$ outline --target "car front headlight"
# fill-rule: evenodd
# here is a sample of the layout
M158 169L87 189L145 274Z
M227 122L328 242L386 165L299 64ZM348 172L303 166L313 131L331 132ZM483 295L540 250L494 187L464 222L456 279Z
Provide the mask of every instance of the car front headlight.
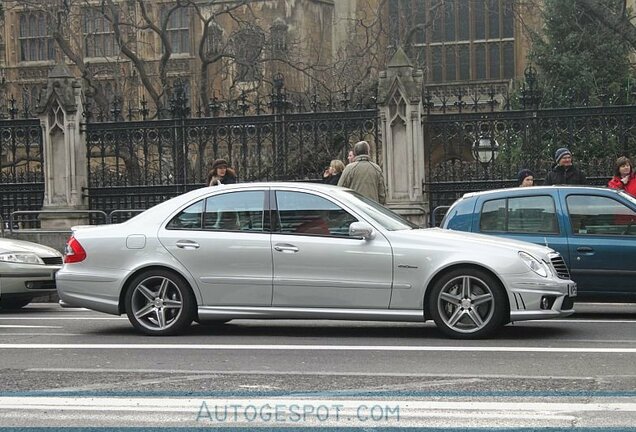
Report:
M520 251L519 256L526 265L531 270L542 277L548 277L548 269L546 265L541 261L526 252Z
M28 252L9 252L0 254L0 261L14 263L29 264L40 265L44 265L44 262L36 254Z

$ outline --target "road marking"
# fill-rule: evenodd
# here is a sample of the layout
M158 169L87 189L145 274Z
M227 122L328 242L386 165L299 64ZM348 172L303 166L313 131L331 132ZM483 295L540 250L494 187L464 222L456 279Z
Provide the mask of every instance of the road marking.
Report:
M0 321L9 320L36 320L40 321L47 320L81 320L85 321L90 320L128 320L127 317L117 317L119 316L109 317L55 317L41 316L35 317L21 317L17 316L5 317L0 315Z
M540 415L571 414L575 412L636 412L636 403L623 402L619 403L593 402L522 402L444 401L405 399L353 399L297 397L290 399L283 397L251 398L203 398L109 397L77 397L5 396L0 398L0 411L13 410L17 411L46 410L152 412L189 412L195 415L200 414L204 401L207 411L236 408L239 415L252 411L252 407L262 408L264 412L273 413L276 407L295 407L312 406L339 407L342 412L353 412L360 407L370 408L374 406L393 407L400 406L399 415L408 417L426 414L421 411L470 412L473 417L486 413L504 413L523 416L534 413Z
M10 333L5 333L0 336L0 338L9 338L17 336L40 336L45 337L58 336L62 337L73 336L85 336L85 334L77 333L24 333L12 332ZM0 431L1 432L1 428Z
M636 354L636 348L590 347L512 347L508 346L492 347L475 346L471 347L465 346L402 346L396 345L390 346L349 345L289 345L283 344L277 345L239 344L65 344L39 343L29 344L8 343L0 345L0 349L84 349L107 350L111 349L140 350L214 350L287 351L383 351L391 352L396 351L429 352L500 352L523 353L533 352L544 353L602 353L625 354Z
M367 377L371 374L366 371L361 372L351 371L331 371L283 370L279 371L267 369L262 371L248 370L215 370L169 369L155 369L103 368L95 367L93 368L29 368L24 370L28 372L46 372L58 373L62 372L73 373L113 373L117 374L128 373L168 374L229 375L295 375L318 376L362 376ZM475 378L475 374L467 374L449 373L445 374L435 373L407 372L391 372L384 371L371 373L375 376L404 377L412 377ZM553 376L520 375L503 374L479 374L476 378L499 379L509 378L520 379L544 380L549 381L555 380ZM573 375L575 376L559 375L558 379L583 380L597 380L600 375L590 376ZM603 377L634 377L636 373L629 375L603 375Z
M32 325L0 325L0 328L44 328L59 329L64 328L61 326L52 326Z

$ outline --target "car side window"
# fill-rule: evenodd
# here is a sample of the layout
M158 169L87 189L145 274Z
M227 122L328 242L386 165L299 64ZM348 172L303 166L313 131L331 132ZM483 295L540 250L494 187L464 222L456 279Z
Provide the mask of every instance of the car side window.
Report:
M495 200L491 200L484 202L481 212L480 221L480 232L501 232L505 231L506 223L506 199L497 199Z
M559 233L554 200L550 195L543 195L541 196L534 196L511 198L508 201L508 224L507 231L515 233Z
M636 212L622 203L608 197L596 196L569 195L566 200L572 229L575 235L623 235L636 236Z
M264 191L244 191L242 192L232 192L213 196L206 198L205 211L203 217L203 230L209 230L259 232L264 230Z
M204 205L204 199L189 206L176 215L166 226L167 229L182 230L200 230L202 225L202 217Z
M550 195L543 195L491 200L483 203L480 220L480 232L536 233L558 233L559 231L554 200Z
M280 232L287 234L295 234L329 236L348 237L349 225L358 220L345 210L331 201L313 194L298 192L277 191L276 195Z

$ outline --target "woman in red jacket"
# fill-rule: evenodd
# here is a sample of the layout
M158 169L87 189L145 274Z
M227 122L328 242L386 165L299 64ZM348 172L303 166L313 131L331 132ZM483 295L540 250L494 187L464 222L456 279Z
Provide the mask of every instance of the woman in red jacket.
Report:
M632 196L636 196L636 174L633 169L632 164L629 158L624 156L618 158L615 165L614 177L608 182L608 187L615 189L620 189L624 190Z

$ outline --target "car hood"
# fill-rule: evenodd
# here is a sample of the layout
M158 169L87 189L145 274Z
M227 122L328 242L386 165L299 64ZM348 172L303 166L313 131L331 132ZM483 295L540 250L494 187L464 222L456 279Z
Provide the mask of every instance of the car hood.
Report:
M551 248L527 242L488 235L436 228L429 228L427 229L416 229L408 231L396 231L392 233L401 233L405 239L417 239L426 243L435 242L450 243L468 245L472 245L476 247L491 247L500 249L504 248L516 251L525 251L536 256L544 256L548 253L555 251Z
M42 257L59 257L63 255L53 248L35 243L12 239L2 238L0 241L0 253L11 252L30 252Z

